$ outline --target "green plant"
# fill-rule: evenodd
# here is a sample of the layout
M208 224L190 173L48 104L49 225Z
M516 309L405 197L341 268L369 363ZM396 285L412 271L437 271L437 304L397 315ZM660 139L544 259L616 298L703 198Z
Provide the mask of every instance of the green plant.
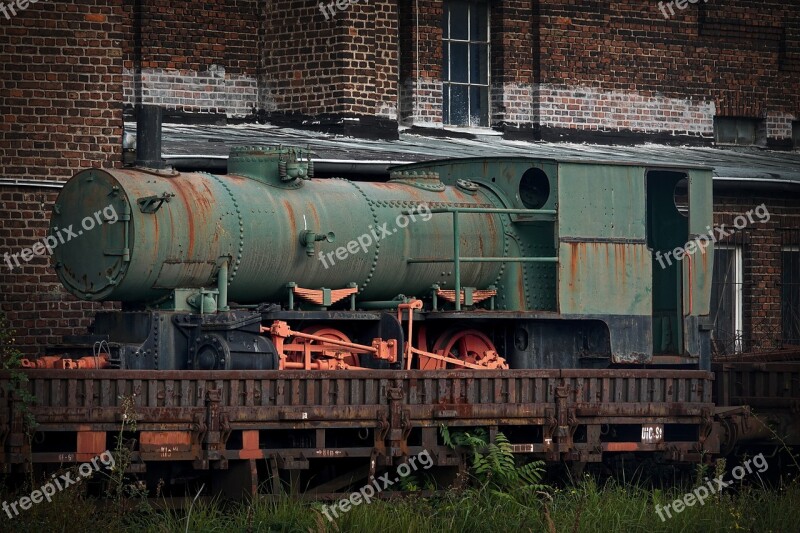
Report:
M786 443L785 438L778 434L772 424L763 422L765 421L755 411L751 411L754 416L754 419L763 427L769 431L772 435L773 440L781 444L781 448L785 451L795 467L797 471L796 475L800 473L800 462L798 462L798 457L794 449ZM800 477L796 477L794 481L795 483Z
M4 314L0 312L0 368L9 371L10 380L8 392L13 394L18 401L15 406L23 421L25 431L29 439L33 438L37 424L31 409L36 400L34 395L30 393L27 386L28 376L22 369L23 354L14 346L14 331L10 329L8 322Z
M137 429L137 421L138 415L135 408L135 394L128 396L120 396L121 406L121 424L116 439L114 451L114 464L109 477L109 495L116 501L118 510L121 514L125 501L125 497L138 498L143 501L146 496L146 489L135 483L126 483L126 472L132 461L132 440L125 437L126 433L135 433Z
M483 485L502 492L516 492L520 491L535 492L548 492L548 487L541 483L543 477L545 463L541 461L533 461L521 466L517 465L511 443L503 433L498 432L493 443L489 441L486 431L479 428L473 432L456 432L451 434L448 427L442 425L440 431L445 445L454 449L458 447L466 448L471 457L471 467L474 477Z
M401 490L408 492L415 492L420 490L420 484L419 479L413 474L406 477L400 478L400 486Z
M715 465L714 478L722 479L727 471L727 459L721 458L716 460ZM722 499L722 491L715 493L715 497L718 502Z
M493 533L503 530L526 532L560 532L628 531L653 533L750 531L763 532L797 531L797 510L800 506L800 484L791 484L776 490L732 491L724 495L721 502L709 498L704 505L697 504L662 520L655 511L655 504L665 505L683 496L684 488L674 487L658 493L611 480L599 486L591 476L584 476L577 484L551 490L548 496L522 494L517 497L489 490L449 491L431 498L415 497L387 500L375 499L368 505L359 505L336 521L329 522L320 511L322 504L286 495L273 498L259 498L238 503L198 499L189 515L189 501L182 506L155 506L145 511L130 505L122 518L87 498L81 498L79 491L65 490L57 495L52 504L41 504L11 520L0 518L2 530L10 533L107 531L145 533L185 533L188 519L190 532L223 531L247 532L278 531L287 533L373 531L405 533L412 532L448 533L452 532ZM22 495L3 494L1 499L11 501Z
M705 452L701 452L701 461L695 465L695 479L694 486L704 485L710 470L710 466L705 459Z

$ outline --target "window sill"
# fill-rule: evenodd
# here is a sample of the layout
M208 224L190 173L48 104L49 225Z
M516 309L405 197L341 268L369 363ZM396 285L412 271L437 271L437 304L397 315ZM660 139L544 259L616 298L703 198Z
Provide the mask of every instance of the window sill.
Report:
M490 127L479 127L473 126L469 127L446 125L444 125L442 129L446 131L457 133L464 133L483 136L497 136L502 137L503 133L495 130Z

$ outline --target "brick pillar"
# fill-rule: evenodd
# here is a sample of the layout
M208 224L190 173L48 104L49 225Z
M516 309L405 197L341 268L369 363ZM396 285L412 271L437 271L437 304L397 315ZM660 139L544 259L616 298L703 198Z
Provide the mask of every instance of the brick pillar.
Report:
M397 138L397 87L398 69L397 5L389 0L375 0L343 5L343 10L337 7L337 2L305 3L289 0L267 0L264 18L263 82L268 85L272 108L265 117L273 123L302 128L311 124L314 129L364 137Z
M491 65L491 125L496 129L506 130L507 136L533 136L533 125L536 121L534 114L534 42L533 33L536 22L532 2L520 0L491 3L491 48L492 52Z
M443 4L441 0L402 0L399 2L401 63L400 74L400 120L403 125L442 128L442 59L442 37L441 22L443 14Z

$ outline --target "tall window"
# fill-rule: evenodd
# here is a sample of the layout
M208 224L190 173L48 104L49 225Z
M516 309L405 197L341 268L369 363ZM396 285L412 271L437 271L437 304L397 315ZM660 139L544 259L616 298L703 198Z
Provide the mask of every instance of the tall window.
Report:
M488 3L484 0L446 0L444 4L443 28L443 120L445 124L460 126L489 126L489 59Z
M782 252L782 270L781 303L783 340L785 344L800 346L800 247L785 247Z
M714 245L714 267L712 283L711 310L711 316L714 321L714 327L712 335L715 353L722 354L730 354L742 352L743 321L742 316L743 295L742 290L743 285L742 266L742 246Z

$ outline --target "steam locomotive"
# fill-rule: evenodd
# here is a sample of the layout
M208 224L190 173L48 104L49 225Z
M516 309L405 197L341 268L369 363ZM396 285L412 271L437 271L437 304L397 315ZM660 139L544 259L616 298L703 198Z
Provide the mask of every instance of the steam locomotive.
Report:
M601 463L610 468L647 461L688 463L753 451L775 453L772 428L797 445L797 364L711 364L709 307L714 247L694 245L712 223L712 174L709 168L512 157L431 161L392 168L389 181L318 178L309 151L285 147L239 147L232 151L226 176L151 168L84 169L65 184L54 206L48 243L59 280L76 298L98 302L119 302L118 309L98 312L87 335L70 337L27 365L25 389L38 400L29 410L37 423L34 440L27 437L12 375L0 373L0 470L11 473L89 459L114 446L129 405L136 412L128 473L144 477L149 487L204 483L232 497L281 492L283 482L322 494L346 491L424 449L435 459L438 486L446 486L464 470L466 457L440 440L439 427L488 428L491 438L503 431L515 453L580 467Z
M709 308L713 251L711 245L668 264L653 259L687 243L712 223L712 174L709 168L684 166L671 167L515 157L445 160L405 165L392 169L389 182L316 178L310 152L289 147L234 147L227 176L141 168L82 170L66 183L54 206L49 235L57 241L67 228L76 237L60 240L53 250L53 265L63 286L80 300L121 302L121 310L98 312L89 335L70 338L68 354L43 360L51 367L103 367L140 370L403 369L693 368L710 369Z

